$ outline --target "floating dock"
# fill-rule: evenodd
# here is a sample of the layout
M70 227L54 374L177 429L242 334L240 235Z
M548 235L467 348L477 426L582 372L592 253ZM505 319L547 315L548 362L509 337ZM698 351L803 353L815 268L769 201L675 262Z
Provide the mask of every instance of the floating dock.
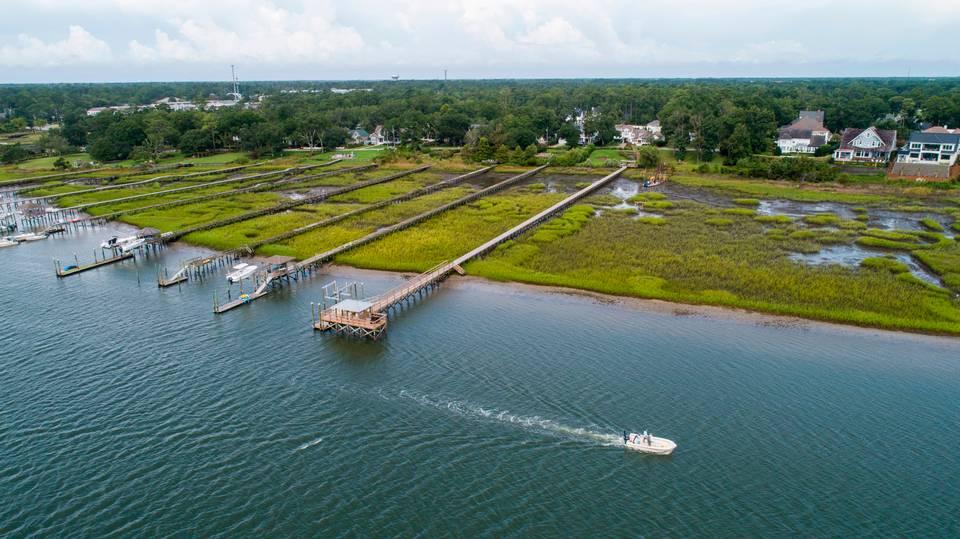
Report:
M117 254L111 257L100 259L90 264L67 266L67 270L59 260L54 260L56 273L58 278L62 278L119 262L125 260L134 258L134 253L129 252Z

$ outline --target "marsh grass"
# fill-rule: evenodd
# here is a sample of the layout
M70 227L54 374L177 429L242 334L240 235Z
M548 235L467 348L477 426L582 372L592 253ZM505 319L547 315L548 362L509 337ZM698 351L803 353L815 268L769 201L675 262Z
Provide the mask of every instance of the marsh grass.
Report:
M718 227L724 227L731 226L735 223L732 219L720 218L709 218L704 221L707 224Z
M920 224L926 228L931 231L938 232L943 232L944 228L939 222L931 218L924 218L920 220Z
M897 274L909 272L909 268L907 265L892 257L871 257L862 260L860 264L862 267L881 271L885 271L893 274Z
M791 217L784 215L754 215L754 220L761 223L774 224L789 224L793 222L793 220Z
M503 232L538 212L563 199L565 195L557 193L533 194L520 189L489 196L468 205L445 212L414 227L398 232L338 257L337 262L365 268L404 271L422 271L464 253ZM586 212L585 207L577 208L578 213Z
M489 278L586 289L605 293L663 299L678 302L712 304L873 326L960 334L960 306L941 292L886 271L850 269L832 265L812 267L792 262L784 254L781 244L786 241L785 231L777 228L766 229L757 221L730 219L731 225L719 228L704 221L702 212L684 210L672 216L663 227L643 227L638 220L611 212L590 219L578 232L549 242L533 242L531 233L499 249L486 258L468 264L467 271ZM809 231L815 239L819 231ZM843 230L829 233L846 234Z
M760 206L760 200L755 198L736 198L732 200L735 204L745 206Z

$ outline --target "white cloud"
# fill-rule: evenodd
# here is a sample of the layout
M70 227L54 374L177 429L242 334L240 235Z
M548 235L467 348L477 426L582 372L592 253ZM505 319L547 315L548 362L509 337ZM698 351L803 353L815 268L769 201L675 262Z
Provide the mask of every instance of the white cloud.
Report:
M61 41L47 42L27 34L20 34L17 38L17 44L0 46L0 65L16 67L49 66L58 66L68 64L85 64L109 62L112 58L111 47L104 41L100 40L78 25L71 25L67 37Z
M960 0L941 1L924 10L903 9L906 0L808 0L800 3L789 0L590 0L446 0L211 0L13 0L17 5L0 24L0 65L48 68L101 63L105 66L84 71L100 78L182 72L203 73L210 66L238 63L248 77L287 73L308 77L374 76L398 72L404 77L440 74L448 66L454 76L648 76L663 72L697 75L776 72L783 75L832 63L837 66L915 65L919 58L947 74L959 64L946 46L960 17ZM871 36L864 47L851 42L849 28L893 28L912 39ZM72 28L65 40L42 33L46 28ZM28 35L3 35L3 28L19 28ZM839 74L857 73L856 69L835 68Z

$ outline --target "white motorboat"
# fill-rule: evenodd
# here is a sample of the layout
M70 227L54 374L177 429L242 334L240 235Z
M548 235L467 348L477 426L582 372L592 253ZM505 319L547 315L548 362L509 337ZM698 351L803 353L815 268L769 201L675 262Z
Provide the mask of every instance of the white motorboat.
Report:
M258 266L245 263L241 263L234 266L233 267L231 272L227 274L227 280L231 283L237 283L253 275L258 270Z
M120 250L124 253L128 253L143 246L146 242L145 238L136 237L131 238L133 239L129 239L120 243Z
M5 247L17 246L20 242L9 237L2 237L0 240L0 248Z
M18 242L29 242L41 240L45 239L48 237L45 235L33 233L24 233L12 237L11 239Z
M634 433L627 434L624 430L624 444L625 448L645 453L659 455L670 455L677 447L676 443L668 439L653 436L645 431L642 434Z
M139 239L135 236L126 237L122 238L117 236L114 236L109 239L101 243L101 249L114 249L121 248L122 244Z

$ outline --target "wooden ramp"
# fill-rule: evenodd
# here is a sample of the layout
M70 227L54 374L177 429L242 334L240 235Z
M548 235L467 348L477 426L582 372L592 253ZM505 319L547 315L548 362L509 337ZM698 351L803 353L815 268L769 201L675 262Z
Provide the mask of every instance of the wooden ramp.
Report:
M463 273L462 265L472 259L486 254L498 245L523 233L537 226L559 212L590 195L622 174L628 167L623 167L523 222L452 261L441 264L409 280L403 284L379 296L365 300L362 308L354 310L338 308L338 304L321 311L318 318L314 318L314 329L321 331L332 331L338 334L378 339L385 333L387 325L387 315L390 310L413 299L424 296L453 272Z

